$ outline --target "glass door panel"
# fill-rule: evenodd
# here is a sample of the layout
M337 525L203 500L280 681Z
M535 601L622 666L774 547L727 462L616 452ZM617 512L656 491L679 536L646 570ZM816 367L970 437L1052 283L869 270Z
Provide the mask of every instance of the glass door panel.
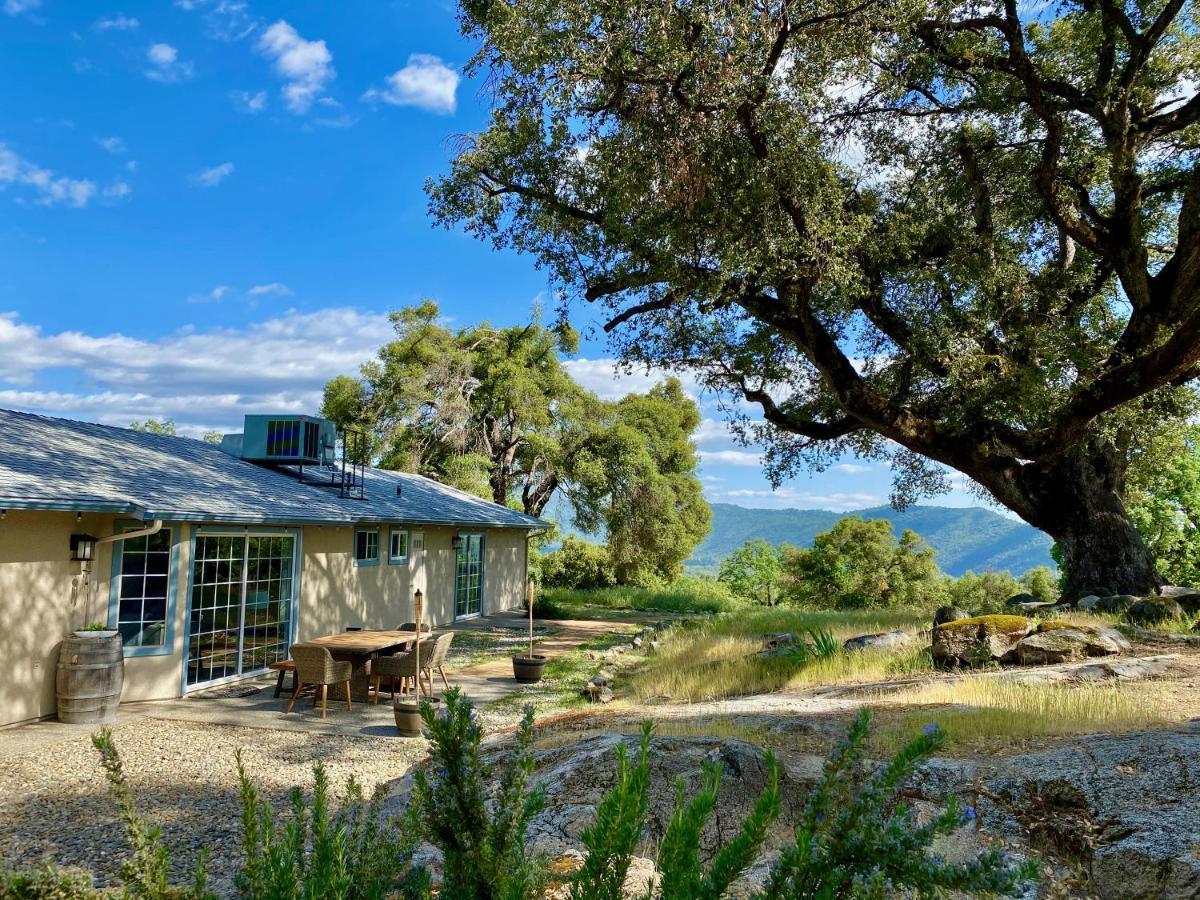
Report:
M482 611L482 586L483 582L482 561L482 535L476 534L460 535L461 545L456 552L455 593L455 619L480 615Z
M242 671L251 671L264 668L270 664L287 658L292 601L293 559L294 537L250 537L247 557L247 576L245 618L242 646Z
M187 684L193 685L259 670L287 656L292 604L295 539L291 536L199 535L196 539L192 571L187 654Z

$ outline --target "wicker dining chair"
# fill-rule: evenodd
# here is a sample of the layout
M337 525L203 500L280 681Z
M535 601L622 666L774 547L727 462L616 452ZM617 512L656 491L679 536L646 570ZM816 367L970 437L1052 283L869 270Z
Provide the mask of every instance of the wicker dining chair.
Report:
M400 631L416 632L417 628L415 622L405 622L396 629ZM427 623L422 623L421 630L423 633L427 633L431 632L431 625Z
M296 665L295 686L285 713L290 713L303 688L307 685L314 686L314 708L317 703L319 693L321 708L321 717L326 718L328 710L328 689L331 684L343 684L348 711L352 709L350 681L353 667L351 662L334 660L328 649L322 646L302 644L291 645L291 655Z
M444 667L447 660L451 644L454 636L454 632L446 632L441 634L436 638L431 658L429 669L430 673L437 671L446 689L450 687ZM428 677L432 685L432 673Z
M374 695L374 704L379 702L381 684L383 679L390 679L392 696L397 693L397 679L401 694L407 693L411 682L414 688L417 675L417 656L412 650L391 655L378 657L371 662L371 678ZM430 664L433 658L434 642L424 639L421 643L420 664L421 674L427 676L428 684L428 693L432 693L432 677L430 673Z

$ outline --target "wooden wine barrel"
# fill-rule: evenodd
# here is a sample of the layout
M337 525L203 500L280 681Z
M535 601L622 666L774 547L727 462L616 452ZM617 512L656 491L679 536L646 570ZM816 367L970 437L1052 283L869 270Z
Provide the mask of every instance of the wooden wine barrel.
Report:
M120 634L109 637L67 637L61 645L56 678L58 713L59 720L65 723L96 724L115 722L123 685L123 654Z

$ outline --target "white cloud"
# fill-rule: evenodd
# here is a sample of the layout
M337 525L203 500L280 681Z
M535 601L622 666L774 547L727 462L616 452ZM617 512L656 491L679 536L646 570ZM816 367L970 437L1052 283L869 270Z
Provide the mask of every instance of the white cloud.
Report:
M30 12L41 7L43 0L5 0L3 7L4 12L10 16L17 16L27 12Z
M110 199L124 199L132 193L132 188L128 183L121 180L117 180L105 186L103 190L103 197Z
M147 50L147 59L151 66L144 71L147 78L163 83L175 83L190 79L194 74L194 67L191 62L180 60L177 48L167 43L155 43Z
M0 191L11 185L29 188L36 194L36 204L48 206L61 205L77 208L85 206L96 195L97 184L89 179L75 179L58 175L23 158L0 141Z
M188 296L188 303L194 304L211 303L220 302L230 290L229 286L225 285L219 285L206 294L199 294Z
M248 36L258 28L260 23L250 14L246 3L239 0L175 0L175 6L186 11L201 11L209 36L225 41L238 41Z
M273 282L268 284L256 285L250 288L247 292L248 295L253 297L266 296L289 296L293 293L287 285L277 282Z
M119 13L114 16L98 20L95 24L95 28L102 31L111 30L125 31L137 29L140 23L138 19L134 17L128 17L123 13Z
M702 462L736 466L741 467L762 467L761 453L741 450L724 450L712 451L698 450L697 454Z
M869 472L873 469L870 466L858 464L846 463L841 463L831 467L829 471L837 472L843 474L861 474Z
M106 151L113 154L123 154L126 150L126 145L122 138L115 136L110 136L106 137L99 137L95 139L95 143L100 147Z
M290 312L243 328L182 332L150 340L115 334L99 336L73 331L45 334L40 328L22 323L15 313L0 313L0 407L23 408L55 415L74 416L119 425L150 416L175 419L185 434L200 434L211 428L239 428L244 412L318 412L324 383L337 374L352 374L394 335L387 315L333 308L309 313ZM50 368L74 370L84 383L95 386L91 393L48 390L37 383L39 371Z
M221 182L235 171L235 165L230 162L226 162L200 171L191 176L192 183L198 186L209 188L218 186Z
M253 114L263 111L267 105L267 93L264 89L254 93L242 90L234 90L229 93L229 97L238 111Z
M412 54L404 67L390 75L382 89L371 88L362 97L369 102L380 101L397 106L411 106L439 114L452 114L456 109L456 90L459 79L458 73L436 56L425 54Z
M323 93L327 83L337 76L332 64L332 55L323 40L313 41L305 40L287 21L279 20L265 30L258 42L259 51L273 61L276 73L287 82L282 89L285 105L294 114L305 114Z

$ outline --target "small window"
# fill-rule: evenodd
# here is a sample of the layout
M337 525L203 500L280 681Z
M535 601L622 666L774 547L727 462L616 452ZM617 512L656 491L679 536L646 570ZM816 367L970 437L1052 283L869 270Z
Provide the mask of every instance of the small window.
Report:
M357 529L355 533L355 566L373 566L379 564L379 548L380 532L378 528Z
M401 529L392 529L390 533L389 556L389 563L394 564L398 564L407 562L409 551L409 531Z
M114 556L115 623L126 648L167 648L169 616L171 601L170 571L173 540L171 529L165 528L153 535L118 541ZM133 530L141 526L130 526L124 530Z

